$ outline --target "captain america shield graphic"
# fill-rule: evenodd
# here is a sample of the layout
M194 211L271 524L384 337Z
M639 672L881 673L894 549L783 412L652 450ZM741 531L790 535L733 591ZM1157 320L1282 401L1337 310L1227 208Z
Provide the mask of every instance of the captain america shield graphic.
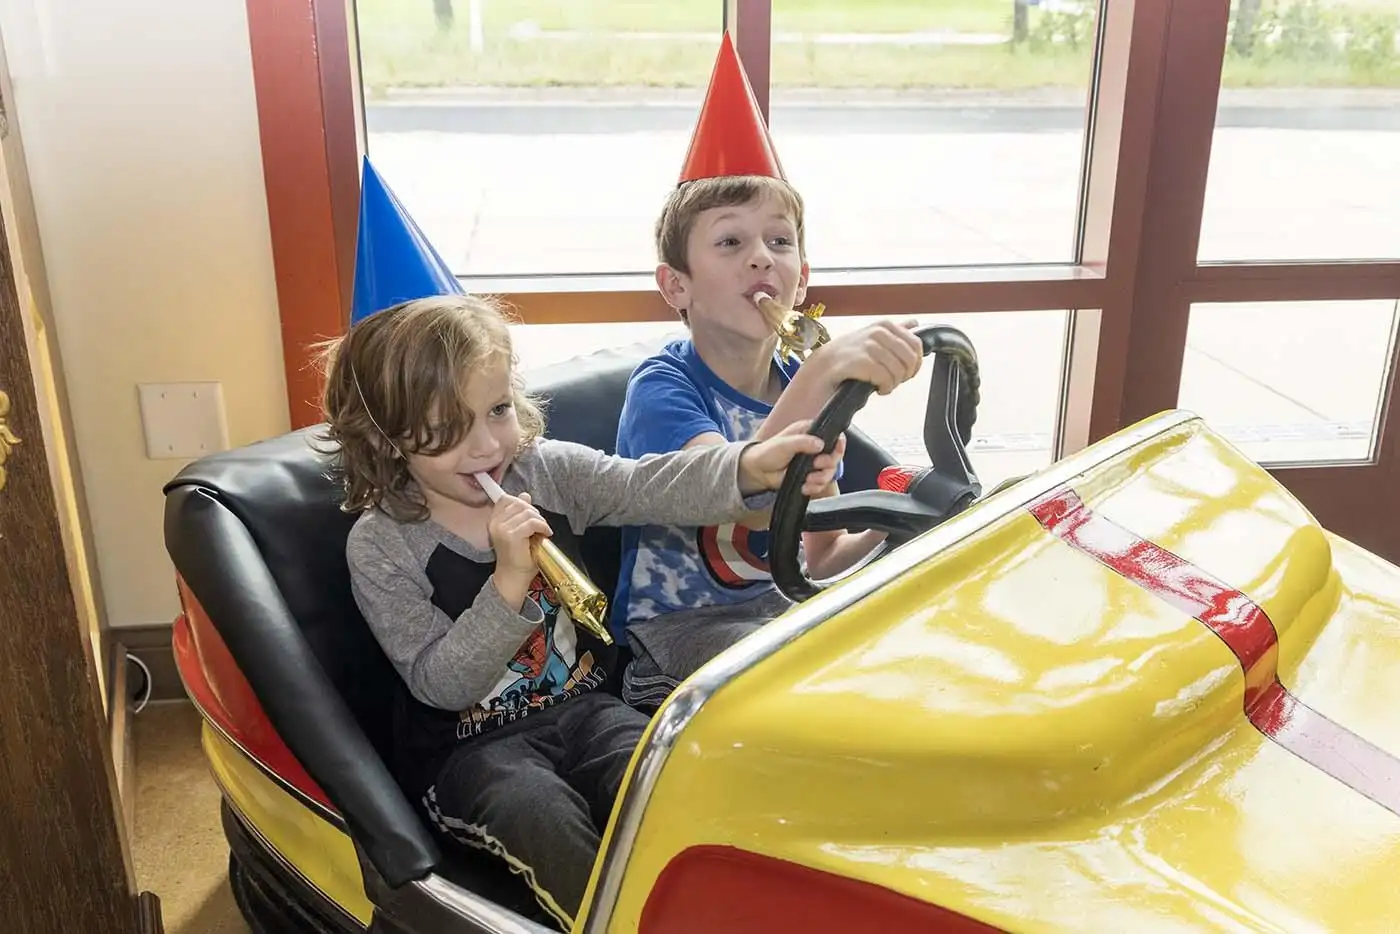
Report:
M755 583L769 581L771 577L768 561L768 530L753 530L739 524L700 527L697 537L698 550L706 570L719 585L733 589L740 589Z

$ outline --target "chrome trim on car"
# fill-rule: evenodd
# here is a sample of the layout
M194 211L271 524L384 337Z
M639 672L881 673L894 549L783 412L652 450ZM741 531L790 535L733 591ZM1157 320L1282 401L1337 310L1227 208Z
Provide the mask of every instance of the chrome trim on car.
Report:
M615 828L603 855L600 874L591 899L583 934L604 934L615 911L623 879L646 808L679 735L718 690L799 637L977 531L1031 505L1042 496L1090 469L1199 417L1180 409L1161 413L1071 456L975 504L964 512L892 552L858 576L799 605L710 661L674 692L659 711L623 796Z
M470 892L435 874L430 874L424 878L408 884L421 895L442 908L475 925L483 931L492 934L557 934L557 932L536 923Z
M314 799L279 775L252 753L226 729L212 717L190 689L177 663L176 671L187 697L202 719L228 743L240 752L244 757L284 791L293 796L304 806L338 830L348 835L348 827L342 816Z

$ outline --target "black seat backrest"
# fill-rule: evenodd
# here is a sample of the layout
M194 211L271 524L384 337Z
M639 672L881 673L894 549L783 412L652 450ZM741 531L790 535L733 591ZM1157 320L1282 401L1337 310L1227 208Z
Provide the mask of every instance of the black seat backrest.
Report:
M318 425L201 459L178 474L166 487L167 496L187 494L192 488L215 498L249 532L264 568L312 651L381 755L388 750L389 705L383 702L385 685L395 674L364 621L352 597L344 544L357 517L339 510L340 491L330 479L328 459L315 448L326 446L316 438L326 427ZM191 586L226 642L241 618L211 603L211 595ZM180 543L197 550L199 538L175 539L166 534L178 571L200 556L183 552ZM247 569L236 566L219 569L235 578ZM247 669L251 660L235 656L242 668Z

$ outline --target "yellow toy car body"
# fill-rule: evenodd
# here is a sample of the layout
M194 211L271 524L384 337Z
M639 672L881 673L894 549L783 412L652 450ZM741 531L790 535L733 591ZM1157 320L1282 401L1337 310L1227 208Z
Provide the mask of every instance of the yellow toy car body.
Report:
M696 674L659 713L615 817L583 931L751 931L719 883L796 905L847 879L869 884L840 890L878 914L903 898L988 925L968 929L932 910L920 930L996 929L1010 932L1383 930L1400 924L1400 797L1400 665L1400 570L1321 529L1277 481L1185 412L1146 421L999 493L791 612ZM791 920L800 930L829 930L836 895ZM783 873L778 861L814 872ZM687 884L689 872L712 889Z

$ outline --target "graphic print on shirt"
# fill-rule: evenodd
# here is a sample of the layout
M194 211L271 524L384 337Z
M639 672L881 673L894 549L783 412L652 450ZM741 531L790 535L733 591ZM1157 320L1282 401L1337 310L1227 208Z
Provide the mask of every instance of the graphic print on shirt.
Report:
M727 588L742 588L756 582L771 580L771 573L767 558L768 530L755 530L732 523L719 526L700 527L697 531L696 544L705 568L716 583Z
M768 530L754 530L738 524L730 523L724 525L700 527L697 531L696 546L703 565L713 581L722 587L733 589L743 588L759 582L772 581L768 561ZM729 421L732 438L751 439L767 415L741 405L716 392L715 399L721 411Z
M545 620L527 638L484 703L461 713L460 737L473 736L598 687L602 681L602 670L597 666L591 650L578 654L577 631L553 590L541 575L536 575L527 595L542 611Z

